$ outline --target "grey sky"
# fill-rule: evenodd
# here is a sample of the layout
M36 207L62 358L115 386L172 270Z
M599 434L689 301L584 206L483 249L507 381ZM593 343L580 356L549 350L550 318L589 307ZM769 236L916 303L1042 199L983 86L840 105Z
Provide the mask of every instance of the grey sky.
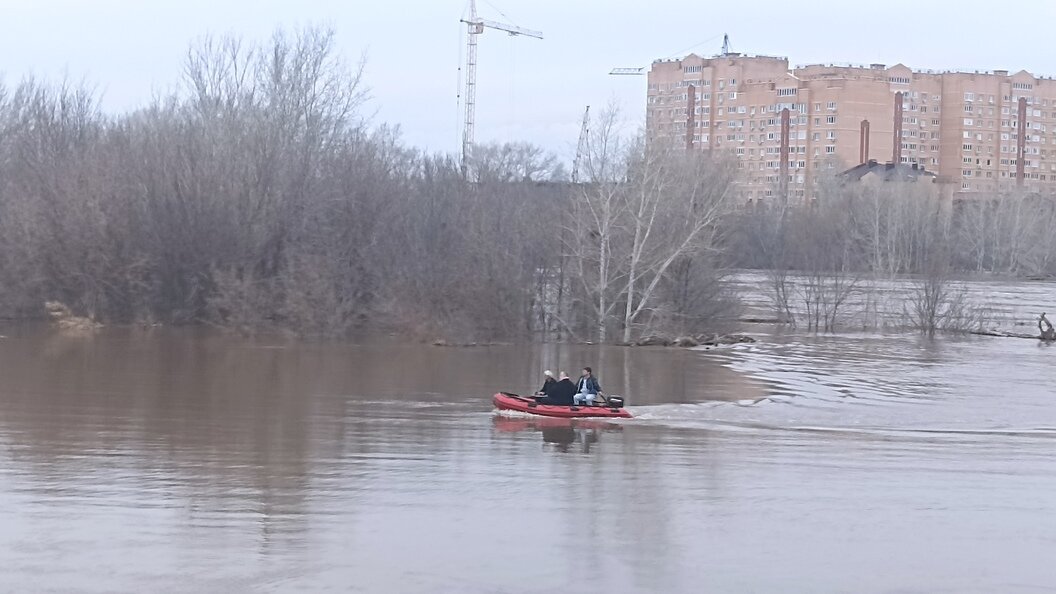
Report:
M1004 8L992 1L855 3L842 1L766 1L490 0L479 0L481 16L543 31L544 41L487 31L479 41L478 140L529 140L570 157L585 104L598 110L611 100L620 104L630 127L642 123L645 77L609 77L611 66L647 66L652 59L682 54L704 41L695 51L708 55L718 52L723 32L730 34L733 51L788 56L793 64L818 62L901 63L917 68L1026 69L1038 74L1056 75L1056 56L1041 29L1056 21L1056 2L1038 0ZM401 124L406 142L434 150L457 150L459 133L455 94L466 32L457 22L467 5L467 0L210 0L0 0L0 71L9 85L27 74L88 80L102 92L106 109L117 110L143 105L154 92L170 88L177 80L188 43L206 33L235 33L249 39L264 39L278 27L321 23L335 27L340 47L351 62L367 52L366 82L371 89L373 121Z

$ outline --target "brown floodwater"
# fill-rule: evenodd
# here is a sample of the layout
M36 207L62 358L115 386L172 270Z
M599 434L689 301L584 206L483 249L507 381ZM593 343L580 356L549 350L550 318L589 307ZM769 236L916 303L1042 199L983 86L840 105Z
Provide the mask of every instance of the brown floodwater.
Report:
M4 592L815 592L1030 592L1056 589L1056 350L1028 340L985 338L928 340L914 335L846 334L823 336L760 333L760 343L707 351L548 345L458 348L389 344L367 346L244 340L203 330L107 328L94 337L72 337L31 326L5 329L0 344L0 589ZM496 390L531 391L545 369L574 371L585 364L595 368L606 391L624 394L637 418L622 422L564 422L494 414L489 397Z

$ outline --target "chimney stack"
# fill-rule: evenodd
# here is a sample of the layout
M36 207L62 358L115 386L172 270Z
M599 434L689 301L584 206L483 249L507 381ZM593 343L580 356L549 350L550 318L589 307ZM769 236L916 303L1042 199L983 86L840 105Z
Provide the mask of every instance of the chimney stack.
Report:
M1020 187L1024 185L1025 171L1025 154L1027 131L1027 105L1025 96L1018 99L1018 124L1017 147L1016 151L1017 159L1016 167L1017 183Z
M861 123L860 132L860 156L859 163L867 163L869 158L869 143L870 125L868 119L863 119Z
M694 148L695 116L696 94L694 85L689 85L687 93L687 108L686 131L686 149L691 150Z
M894 125L894 132L892 161L895 165L901 163L902 145L903 113L903 93L900 91L895 94L894 117L893 115Z
M781 111L780 164L780 195L785 204L787 204L788 196L789 159L790 111L787 107Z

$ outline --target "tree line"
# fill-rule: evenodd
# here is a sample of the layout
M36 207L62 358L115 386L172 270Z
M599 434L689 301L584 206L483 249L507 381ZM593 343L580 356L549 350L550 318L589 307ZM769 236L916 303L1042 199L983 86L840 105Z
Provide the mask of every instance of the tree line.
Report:
M809 329L828 331L850 324L861 327L910 326L931 334L939 330L969 330L985 321L980 306L968 302L964 280L981 275L1007 279L1046 279L1056 276L1056 197L1016 191L953 200L930 182L845 182L838 176L823 177L813 200L807 205L741 211L730 243L733 266L766 270L775 309L789 323ZM846 306L855 301L853 313Z
M538 147L519 142L477 146L466 177L452 154L427 153L404 145L396 128L372 123L364 114L369 95L362 68L337 55L332 30L310 27L253 45L232 37L203 39L188 50L180 88L128 113L105 113L87 86L28 79L0 90L0 314L15 318L43 318L45 300L65 303L76 313L110 323L214 324L244 332L281 331L326 338L385 331L415 338L472 341L532 339L629 342L649 333L699 334L720 329L736 315L737 298L724 279L735 268L770 270L775 307L813 329L836 327L840 303L870 275L923 274L944 279L966 271L1048 275L1056 271L1051 229L1056 213L1051 200L1021 195L945 209L933 195L903 184L850 186L828 178L810 207L746 208L736 196L737 161L729 155L687 151L623 132L613 108L591 121L579 183L570 183L562 161Z
M639 235L625 248L635 250L629 283L620 255L626 233L609 236L629 215L629 199L619 182L633 174L642 188L658 179L628 170L643 165L644 146L636 146L639 158L609 150L604 165L594 159L596 182L572 187L558 158L524 142L477 147L468 180L451 154L429 154L403 145L396 128L372 124L363 114L368 95L362 69L337 55L332 30L309 28L253 45L231 37L199 41L187 52L181 88L129 113L104 113L95 94L84 86L27 79L12 87L0 87L0 309L6 317L42 318L47 299L67 304L75 313L114 323L215 324L248 332L284 330L306 335L345 336L360 331L390 331L413 336L489 340L534 336L591 337L612 318L621 293L631 297L622 318L637 323L647 317L690 312L692 297L678 296L676 278L685 285L697 274L685 261L656 262L667 236L659 226L685 223L648 199L638 204ZM602 259L611 263L600 278L591 277L598 252L585 249L598 235L597 224L605 225ZM605 186L621 187L602 220L588 213ZM706 233L696 229L676 253L689 256Z

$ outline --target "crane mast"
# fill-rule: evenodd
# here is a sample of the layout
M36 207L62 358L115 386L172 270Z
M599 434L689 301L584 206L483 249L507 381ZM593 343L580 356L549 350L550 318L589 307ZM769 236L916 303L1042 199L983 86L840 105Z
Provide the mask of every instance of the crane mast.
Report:
M506 32L511 36L524 36L542 39L542 32L531 30L508 24L478 18L475 0L470 0L469 18L460 20L467 24L466 86L465 91L465 115L462 142L461 169L463 177L467 175L469 161L471 157L475 133L476 81L478 36L483 33L485 28L500 30Z
M466 175L469 155L474 140L475 116L476 74L477 58L477 36L483 32L483 24L477 23L476 6L475 0L470 1L470 20L466 21L467 27L466 87L465 96L465 114L462 147L461 170L463 177Z
M585 154L587 149L588 136L589 132L589 104L585 110L582 122L581 129L571 175L571 183L579 183L579 171Z

